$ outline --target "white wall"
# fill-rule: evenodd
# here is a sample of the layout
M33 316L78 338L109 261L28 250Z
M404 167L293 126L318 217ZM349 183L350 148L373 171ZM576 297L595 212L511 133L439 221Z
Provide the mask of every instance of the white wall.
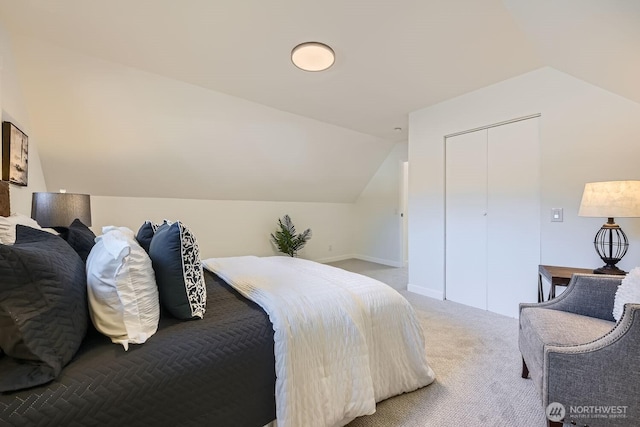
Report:
M351 203L310 203L288 202L236 201L216 201L175 199L114 197L92 196L92 229L97 234L101 234L101 228L106 225L126 226L136 232L145 220L160 222L164 219L181 221L192 230L198 240L202 258L229 256L252 255L264 256L278 254L270 242L270 233L276 230L278 218L289 214L298 232L312 228L312 237L299 255L304 258L325 262L343 259L353 256L355 205Z
M357 221L356 225L358 233L355 248L356 253L363 259L388 265L399 267L403 266L402 225L400 216L401 208L401 192L403 164L408 158L408 145L405 141L396 144L362 193L356 203Z
M10 185L11 211L29 215L31 211L31 194L35 191L46 191L46 185L41 166L37 145L37 136L32 133L29 112L24 98L22 89L8 37L3 28L0 25L0 109L2 113L2 121L11 121L29 137L28 144L28 187Z
M269 241L269 234L275 230L277 219L286 214L290 215L298 232L311 227L313 235L299 256L322 262L327 262L350 258L357 258L394 266L402 266L402 229L399 215L401 195L402 163L408 159L407 142L396 144L355 203L331 203L211 200L115 197L92 195L93 231L100 235L102 226L109 225L126 226L136 231L146 219L161 223L162 219L180 220L192 229L198 239L203 257L250 255L272 255L277 253Z
M607 219L578 217L577 214L585 182L640 178L638 163L640 156L640 104L614 94L551 68L543 68L410 114L409 143L410 178L409 187L409 290L441 299L444 288L444 136L450 134L533 114L540 113L541 175L541 237L540 260L542 264L595 268L603 264L595 252L592 242L596 232ZM630 238L630 250L618 266L626 270L640 264L640 219L622 218L616 220ZM564 223L550 223L551 207L564 207ZM531 277L531 287L537 286L537 277ZM504 262L510 262L506 250Z

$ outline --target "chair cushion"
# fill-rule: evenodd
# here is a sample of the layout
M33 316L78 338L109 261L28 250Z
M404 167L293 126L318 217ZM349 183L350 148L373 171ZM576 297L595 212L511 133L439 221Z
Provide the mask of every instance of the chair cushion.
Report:
M540 389L542 385L542 375L544 352L544 345L575 345L588 343L606 334L615 326L615 322L600 319L552 309L528 307L522 310L520 316L519 347L533 380Z

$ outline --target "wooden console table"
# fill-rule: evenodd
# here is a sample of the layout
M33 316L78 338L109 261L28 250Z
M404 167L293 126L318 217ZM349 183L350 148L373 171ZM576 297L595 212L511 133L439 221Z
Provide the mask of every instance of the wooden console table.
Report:
M590 269L567 267L555 266L539 265L538 299L538 303L544 301L544 296L542 279L545 278L551 285L548 299L551 299L555 297L555 286L568 286L570 279L574 273L581 273L592 274L594 269Z

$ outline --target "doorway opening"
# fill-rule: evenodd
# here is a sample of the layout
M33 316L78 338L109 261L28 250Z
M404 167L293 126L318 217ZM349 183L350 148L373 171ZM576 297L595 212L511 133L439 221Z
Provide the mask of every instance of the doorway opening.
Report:
M401 243L402 251L403 267L408 267L408 255L409 251L408 246L408 202L409 162L407 161L403 161L401 170L402 172L400 193L401 197L400 204L400 213L402 244Z

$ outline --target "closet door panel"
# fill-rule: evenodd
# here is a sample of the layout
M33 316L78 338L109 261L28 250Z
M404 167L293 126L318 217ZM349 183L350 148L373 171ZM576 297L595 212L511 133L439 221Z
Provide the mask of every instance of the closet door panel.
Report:
M445 295L446 299L480 308L486 309L487 225L487 130L474 132L447 138L445 142L446 156L446 187L445 191L446 227L446 272L446 280Z
M513 317L518 317L518 303L523 302L533 302L537 300L535 281L540 257L540 187L539 118L533 118L491 128L488 131L487 176L488 188L488 210L487 223L488 233L487 248L488 254L487 277L488 292L487 296L488 310Z

